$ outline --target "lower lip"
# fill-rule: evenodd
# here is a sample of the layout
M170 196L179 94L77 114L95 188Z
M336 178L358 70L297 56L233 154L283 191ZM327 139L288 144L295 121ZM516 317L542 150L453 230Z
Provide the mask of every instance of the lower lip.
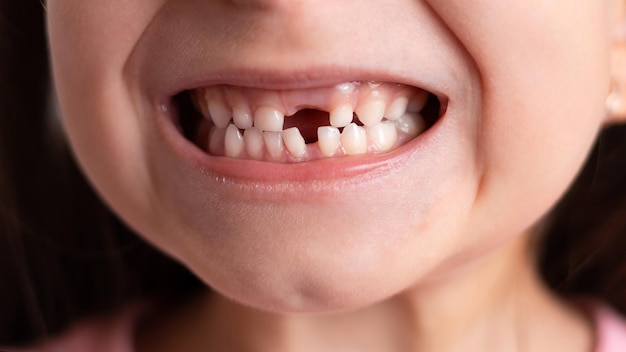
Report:
M185 138L174 125L170 111L176 111L168 108L164 109L157 108L157 128L168 145L179 158L196 167L203 173L214 177L222 182L260 191L264 189L275 191L277 184L286 185L291 184L298 185L298 191L302 192L307 188L319 190L324 188L329 190L339 185L357 184L369 179L381 177L408 164L410 160L419 159L420 155L426 153L441 129L442 123L448 113L440 116L436 123L410 142L391 152L383 154L373 154L323 159L308 162L296 163L279 163L263 162L252 160L212 156L207 154Z

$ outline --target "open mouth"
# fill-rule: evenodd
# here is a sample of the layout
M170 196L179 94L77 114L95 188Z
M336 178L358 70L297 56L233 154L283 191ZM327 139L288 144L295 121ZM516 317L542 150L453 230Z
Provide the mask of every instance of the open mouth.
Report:
M445 111L445 105L433 94L422 89L396 83L356 81L328 87L294 90L269 90L222 85L183 91L173 98L179 112L177 124L184 137L206 153L214 156L282 163L306 162L327 158L338 158L357 155L389 153L408 143L433 126Z

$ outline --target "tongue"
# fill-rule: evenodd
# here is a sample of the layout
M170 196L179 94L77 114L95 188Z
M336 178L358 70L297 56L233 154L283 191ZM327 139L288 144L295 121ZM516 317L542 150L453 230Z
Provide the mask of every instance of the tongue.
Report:
M284 128L285 130L292 127L297 127L300 131L306 142L307 143L313 143L317 141L317 130L319 126L329 126L329 114L323 111L312 109L304 109L291 116L285 118Z

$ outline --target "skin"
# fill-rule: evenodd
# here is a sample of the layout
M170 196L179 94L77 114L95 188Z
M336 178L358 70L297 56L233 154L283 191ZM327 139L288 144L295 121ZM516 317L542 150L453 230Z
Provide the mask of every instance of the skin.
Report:
M587 350L591 344L590 327L582 315L552 297L537 279L528 255L528 241L536 232L534 227L564 192L582 164L599 129L606 123L624 119L620 113L607 120L605 102L617 67L623 55L611 35L618 21L618 1L466 1L460 0L375 2L358 0L338 2L262 0L221 1L113 0L48 0L48 24L55 82L67 134L79 161L100 194L125 221L150 242L183 263L224 296L203 296L144 330L137 346L153 351L159 346L179 346L267 350L344 347L359 340L383 350L514 350ZM436 128L387 158L387 166L322 181L285 179L268 182L220 173L220 164L172 140L164 129L162 103L177 90L220 83L268 88L292 88L367 79L402 82L427 89L448 100L448 110ZM216 325L246 338L228 339L229 333L206 334ZM291 315L300 312L324 312L328 315Z

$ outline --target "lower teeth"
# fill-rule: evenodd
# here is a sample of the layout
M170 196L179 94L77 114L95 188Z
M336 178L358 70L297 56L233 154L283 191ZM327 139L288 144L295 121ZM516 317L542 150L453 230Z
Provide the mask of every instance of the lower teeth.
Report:
M233 123L225 128L211 127L207 138L198 138L198 140L207 140L206 144L202 149L212 155L217 156L275 162L299 162L310 161L324 158L366 154L370 153L375 154L385 153L395 149L421 134L426 128L426 124L423 118L417 114L408 114L395 121L383 121L373 126L362 126L352 123L342 129L330 126L322 126L318 128L318 138L316 142L306 144L297 126L280 132L265 131L255 128L240 130ZM206 130L206 127L198 130Z

